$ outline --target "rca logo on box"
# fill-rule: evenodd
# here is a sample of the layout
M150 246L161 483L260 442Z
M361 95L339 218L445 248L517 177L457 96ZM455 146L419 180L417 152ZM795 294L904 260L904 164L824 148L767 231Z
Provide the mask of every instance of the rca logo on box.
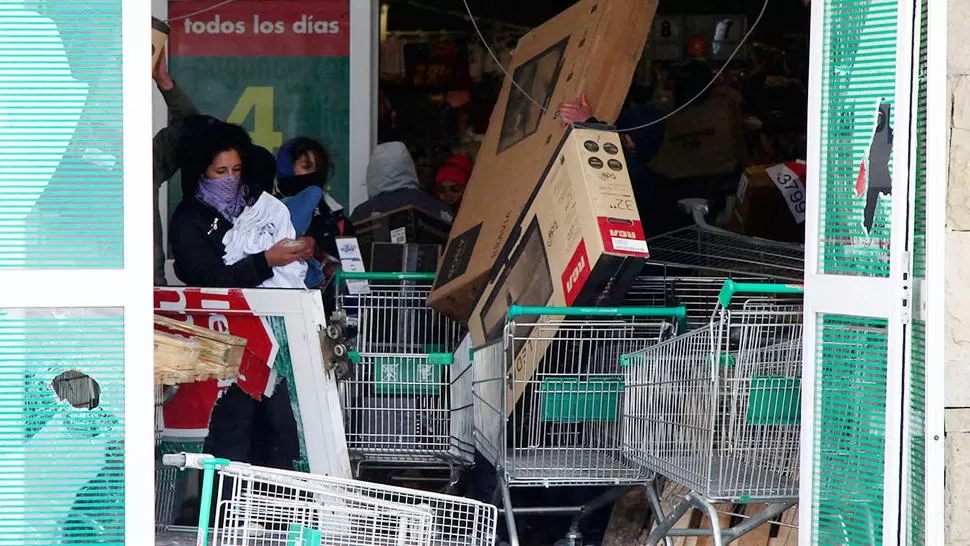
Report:
M642 224L639 220L625 219L618 219L606 217L598 217L597 219L605 250L609 252L631 255L641 257L649 257L649 253Z
M562 275L562 280L566 304L570 306L574 303L586 281L590 277L591 271L584 241L581 239L579 244Z

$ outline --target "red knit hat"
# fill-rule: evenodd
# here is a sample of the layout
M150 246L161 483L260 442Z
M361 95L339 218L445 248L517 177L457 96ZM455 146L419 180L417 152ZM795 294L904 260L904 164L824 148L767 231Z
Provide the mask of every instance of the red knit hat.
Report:
M471 161L467 156L460 154L456 154L449 158L437 171L435 181L436 187L447 180L463 186L467 185L471 175L472 167Z

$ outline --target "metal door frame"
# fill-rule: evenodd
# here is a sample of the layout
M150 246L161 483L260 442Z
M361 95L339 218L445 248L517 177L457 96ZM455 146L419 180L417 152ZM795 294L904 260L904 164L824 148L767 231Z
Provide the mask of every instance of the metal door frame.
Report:
M900 526L901 464L903 404L903 374L912 303L910 245L907 229L911 186L910 114L911 110L914 6L911 2L899 2L896 42L897 82L893 99L895 133L892 151L893 178L889 269L889 276L884 278L823 274L820 269L821 233L821 216L825 211L820 200L820 162L823 136L821 130L824 22L826 2L814 1L812 5L808 118L808 187L815 189L808 193L806 223L805 302L800 492L799 539L800 544L813 544L813 526L815 422L816 361L819 317L828 314L878 318L888 320L888 338L884 464L883 535L885 544L896 543Z
M154 490L154 406L146 401L153 399L153 300L152 291L153 237L151 168L152 162L151 125L144 123L144 113L152 110L150 27L147 23L151 14L149 3L124 1L122 7L122 79L123 93L122 126L123 134L124 224L123 269L34 269L0 270L0 308L123 308L124 318L125 405L124 412L125 455L125 539L127 544L154 544L154 519L153 496L144 492Z

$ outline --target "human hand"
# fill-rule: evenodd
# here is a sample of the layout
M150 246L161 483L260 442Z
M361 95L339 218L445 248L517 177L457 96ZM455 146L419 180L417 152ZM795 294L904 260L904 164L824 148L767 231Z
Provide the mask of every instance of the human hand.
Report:
M278 242L265 252L265 256L268 264L272 267L284 266L301 259L304 250L305 242L285 239Z
M312 237L306 236L297 237L297 241L303 242L304 246L304 250L300 257L301 261L306 261L311 259L314 257L316 249L316 245L315 241Z
M163 50L158 62L153 69L152 76L156 84L161 91L169 91L175 87L174 81L168 71L166 52Z
M583 94L577 103L565 103L560 106L557 112L558 116L564 124L581 123L586 121L593 117L591 111L587 98Z

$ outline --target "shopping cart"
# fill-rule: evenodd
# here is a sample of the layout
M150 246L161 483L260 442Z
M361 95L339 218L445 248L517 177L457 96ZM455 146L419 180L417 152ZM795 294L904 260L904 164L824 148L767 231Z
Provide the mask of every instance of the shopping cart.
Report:
M709 276L750 276L781 281L801 282L804 275L804 245L775 241L742 235L710 225L705 218L708 212L708 203L702 199L684 199L679 204L694 218L694 225L656 236L647 241L650 251L650 264L658 265L704 273Z
M467 499L358 481L247 465L200 454L165 455L165 464L183 468L203 469L202 492L197 545L230 546L463 546L493 546L497 515L495 507ZM208 526L214 506L215 512L211 534ZM218 470L219 480L215 484L215 475Z
M682 306L686 308L686 321L680 325L682 331L699 328L709 323L716 309L719 293L728 277L690 276L670 276L662 269L645 268L643 274L634 280L623 299L623 305L628 306L656 307L663 306L671 307ZM770 280L754 277L733 277L734 282L751 283L764 283ZM781 294L775 298L779 300L790 299L794 296Z
M178 478L176 470L162 464L158 451L161 444L164 429L163 406L173 399L178 390L178 385L155 385L155 441L156 449L155 474L155 516L156 528L160 530L165 529L173 523L175 518L175 507L177 499Z
M460 470L474 461L471 363L466 354L456 356L455 351L462 338L460 325L429 308L427 301L434 279L433 273L343 273L338 274L335 318L327 335L333 339L345 339L346 353L352 365L349 377L340 384L348 450L359 471L363 464L375 467L406 464L409 468L443 466L449 470L453 485Z
M624 456L623 448L624 427L619 410L624 406L627 389L620 364L621 355L646 348L675 333L677 322L684 317L685 308L560 308L511 306L502 339L474 350L475 381L475 438L479 451L496 467L510 539L514 546L518 543L513 511L509 487L562 486L626 486L644 483L652 474L641 464ZM566 540L579 541L578 520L593 506L601 506L616 499L621 489L612 490L577 513Z
M783 513L797 502L798 492L802 318L802 302L778 302L772 297L803 293L800 285L744 284L726 281L719 296L717 308L708 325L621 357L626 394L623 410L623 453L628 459L691 490L669 514L664 515L654 486L646 490L659 523L646 542L652 546L666 536L713 535L716 546L728 543ZM764 503L768 507L731 529L722 529L713 504L717 503ZM671 530L673 526L694 506L711 516L711 531Z

